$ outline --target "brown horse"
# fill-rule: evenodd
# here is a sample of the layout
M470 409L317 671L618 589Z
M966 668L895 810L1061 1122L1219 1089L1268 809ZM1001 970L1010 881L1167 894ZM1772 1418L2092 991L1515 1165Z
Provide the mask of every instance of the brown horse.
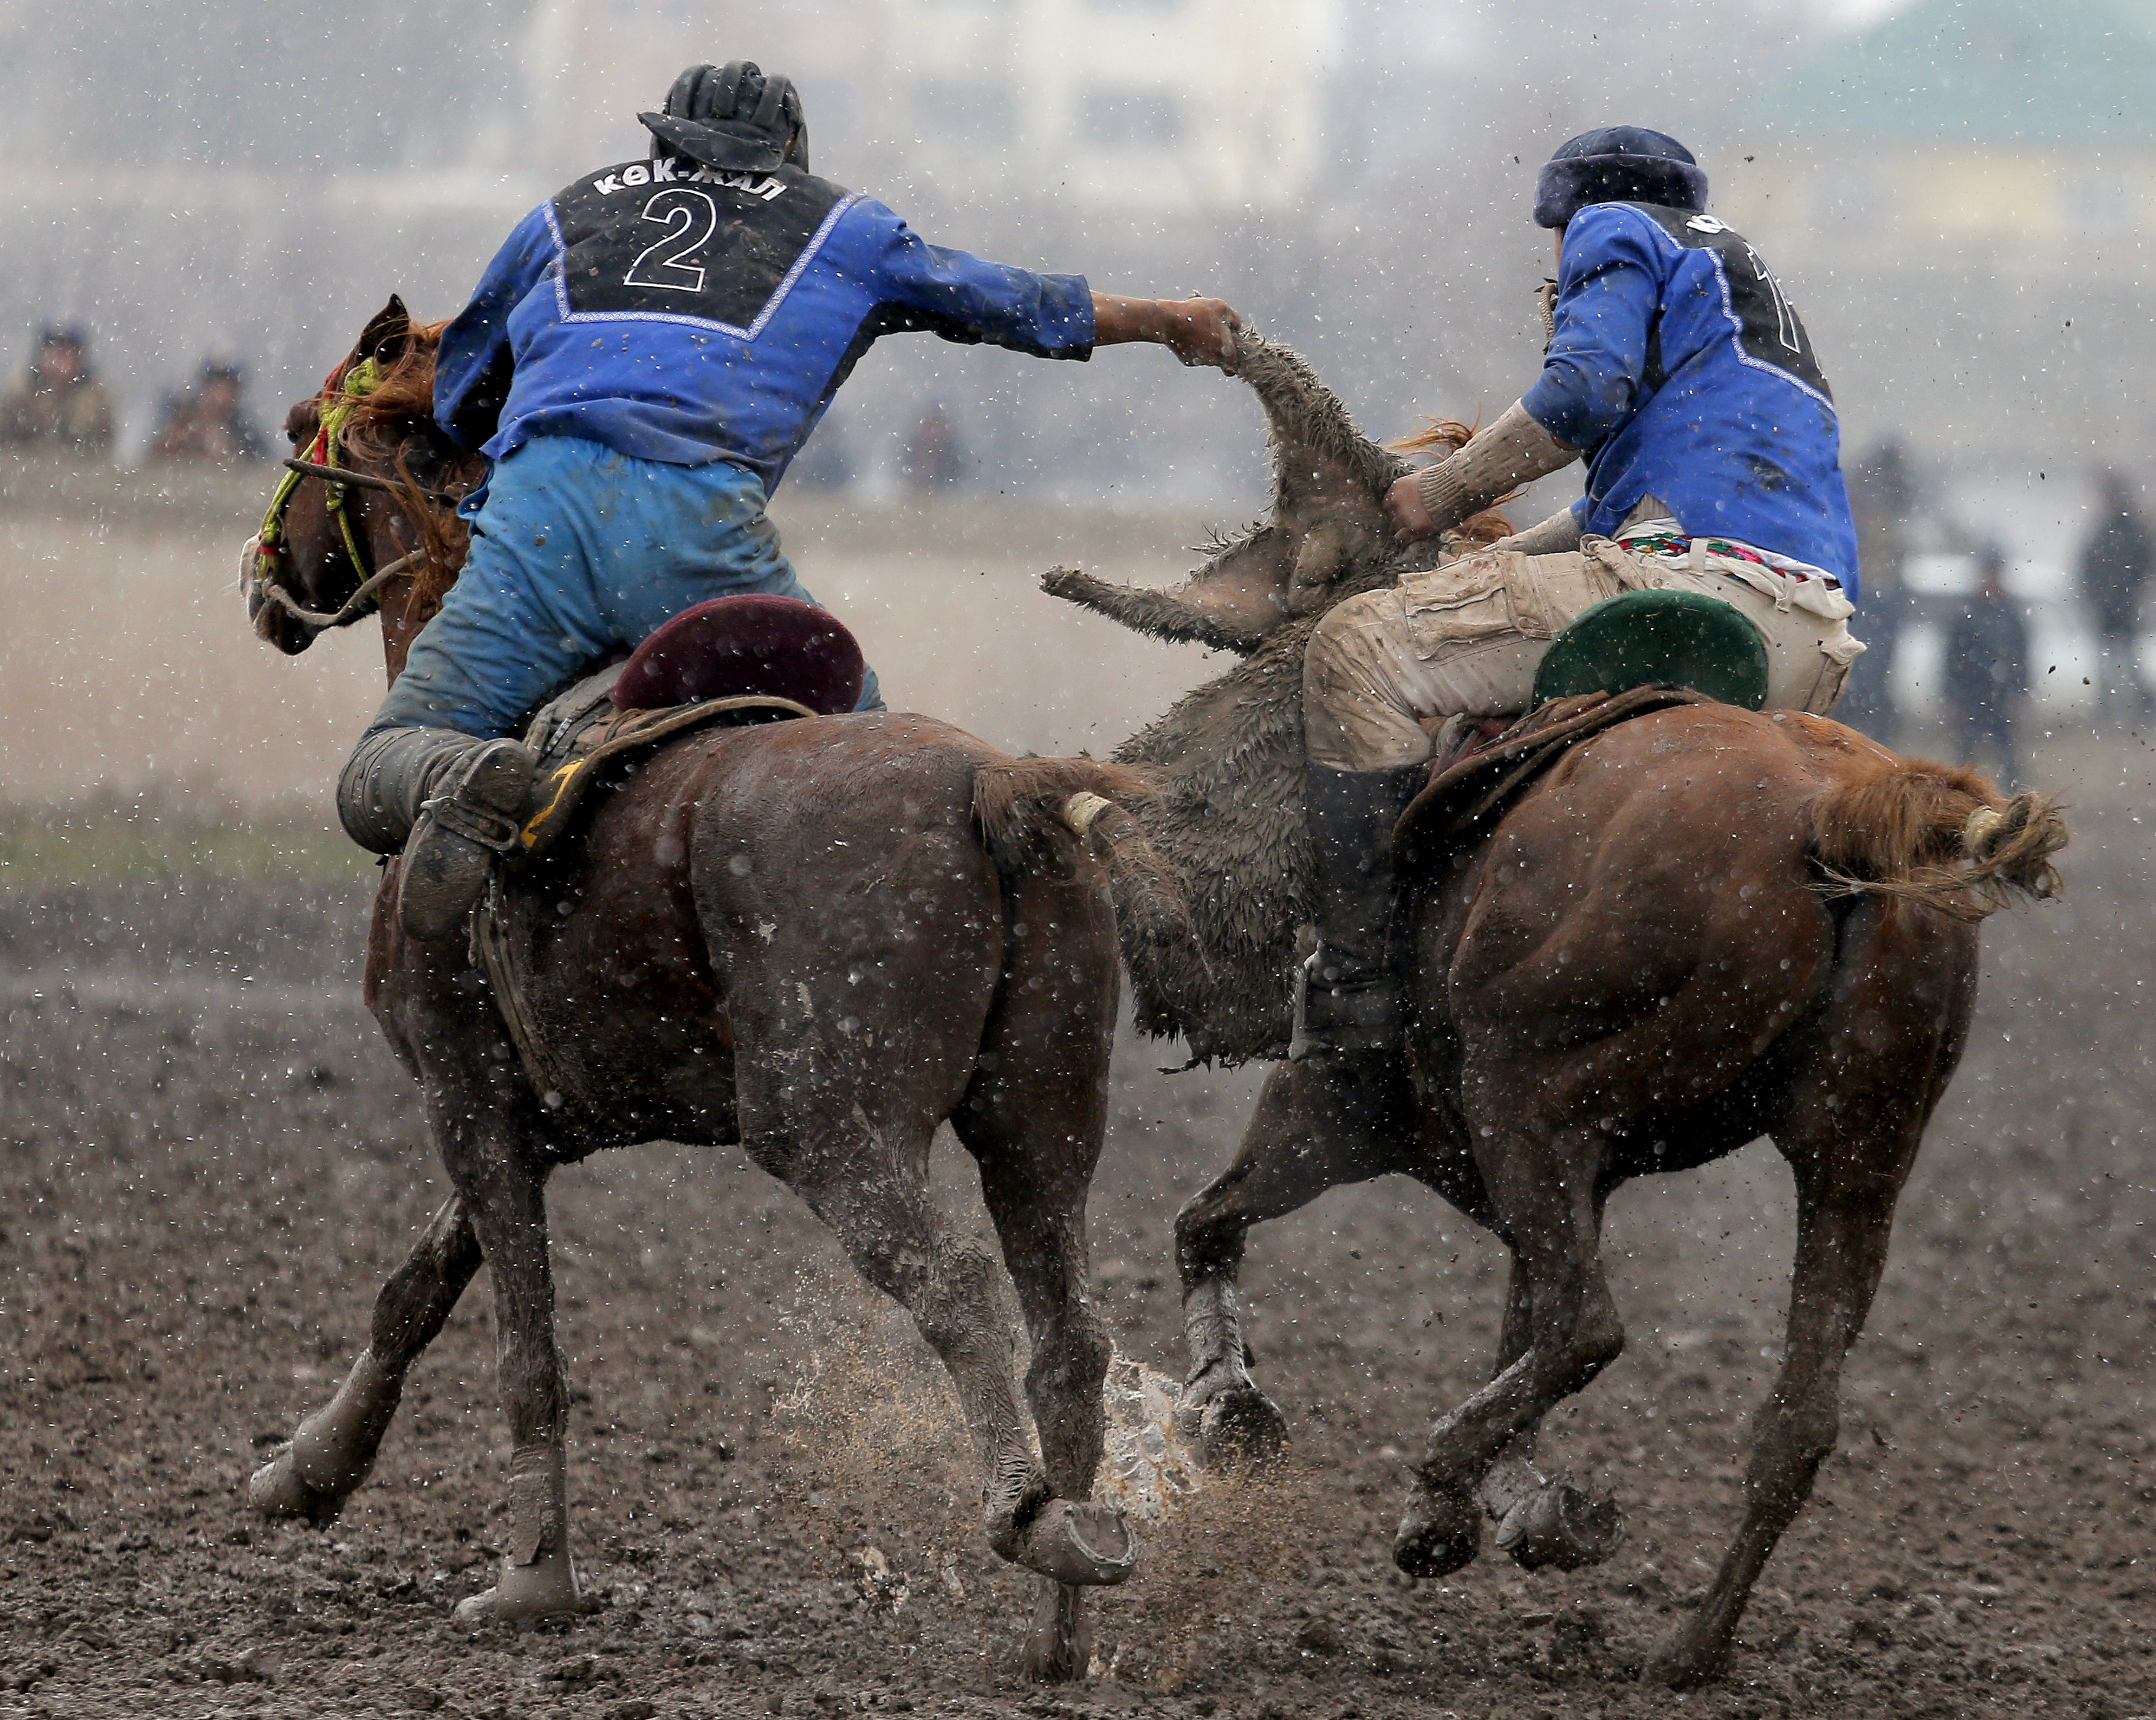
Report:
M1430 1432L1394 1553L1412 1576L1441 1575L1475 1557L1486 1512L1517 1560L1569 1568L1609 1556L1620 1538L1617 1511L1535 1471L1537 1424L1620 1354L1625 1337L1599 1255L1604 1204L1630 1178L1698 1166L1768 1135L1794 1173L1799 1219L1784 1363L1756 1425L1741 1528L1702 1605L1654 1662L1657 1676L1685 1685L1721 1670L1752 1586L1837 1438L1839 1373L1880 1280L1897 1196L1962 1050L1974 996L1978 919L2012 898L2049 895L2064 828L2035 796L2003 800L1973 773L1902 760L1830 721L1692 702L1637 717L1576 746L1502 810L1461 829L1403 820L1397 848L1408 887L1395 933L1415 1019L1394 1070L1359 1091L1302 1062L1276 1068L1233 1163L1177 1220L1190 1363L1181 1413L1216 1457L1276 1446L1286 1422L1250 1376L1234 1291L1247 1230L1340 1185L1396 1172L1419 1179L1508 1245L1514 1265L1494 1377ZM1157 853L1183 872L1199 939L1184 948L1127 945L1142 1024L1183 1033L1201 1057L1269 1055L1287 1038L1288 988L1310 871L1300 811L1301 653L1315 622L1337 601L1422 564L1391 543L1378 501L1404 465L1366 439L1298 357L1246 333L1238 372L1265 404L1276 444L1274 511L1174 592L1132 590L1059 569L1047 588L1152 634L1237 650L1247 660L1188 698L1117 754L1152 774L1158 796L1139 812Z
M377 1301L370 1343L336 1394L251 1481L258 1509L326 1521L367 1474L409 1368L485 1260L496 1307L501 1394L512 1436L508 1548L493 1590L459 1609L464 1619L537 1622L584 1610L567 1533L563 1364L556 1346L544 1188L551 1169L602 1148L654 1139L740 1144L830 1226L867 1280L904 1304L950 1372L978 1450L986 1535L998 1553L1050 1579L1028 1654L1036 1673L1067 1678L1083 1670L1081 1585L1120 1581L1133 1556L1122 1515L1089 1500L1101 1449L1108 1335L1086 1296L1086 1199L1102 1139L1119 973L1106 871L1143 862L1128 815L1088 800L1095 840L1109 833L1106 869L1060 822L1072 795L1121 793L1130 773L1083 761L1014 762L943 723L880 713L705 731L670 744L601 799L581 834L513 874L505 893L527 955L521 1002L572 1096L537 1090L465 933L428 944L399 929L393 861L382 875L368 943L365 997L399 1057L420 1081L429 1127L455 1193ZM304 649L330 618L352 619L369 564L393 680L414 634L454 575L462 536L441 502L477 473L431 423L436 329L414 326L393 300L346 361L373 360L372 388L340 434L348 537L319 472L291 491L273 578L248 583L256 631L288 653ZM932 1133L947 1120L973 1157L1032 1341L1023 1400L992 1294L995 1261L938 1221L927 1174ZM287 427L296 448L313 442L324 401L297 406Z

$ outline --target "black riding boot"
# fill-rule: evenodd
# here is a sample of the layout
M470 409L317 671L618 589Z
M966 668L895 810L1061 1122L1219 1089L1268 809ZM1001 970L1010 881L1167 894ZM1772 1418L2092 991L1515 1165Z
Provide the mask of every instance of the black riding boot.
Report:
M359 845L377 853L404 853L398 909L405 931L414 937L435 938L454 932L476 903L496 856L515 849L536 762L529 749L512 739L483 740L449 730L401 727L370 734L356 751L339 779L338 807L344 827Z
M1394 891L1391 843L1397 821L1428 778L1426 765L1352 773L1313 763L1306 767L1306 819L1317 860L1318 947L1299 976L1291 1059L1299 1060L1326 1053L1356 1054L1387 1050L1397 1043L1401 1031L1400 993L1387 957Z

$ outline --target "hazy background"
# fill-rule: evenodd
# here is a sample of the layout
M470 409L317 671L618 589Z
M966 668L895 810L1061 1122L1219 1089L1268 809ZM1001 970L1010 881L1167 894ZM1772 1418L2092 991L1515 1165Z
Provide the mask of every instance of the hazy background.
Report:
M2142 374L2156 344L2142 277L2156 222L2156 6L2150 0L1566 3L1553 0L510 0L89 1L65 9L0 0L0 368L20 365L42 323L79 323L121 413L121 471L138 467L162 403L214 355L245 367L248 408L266 431L316 382L392 290L424 316L451 315L514 220L572 177L645 150L636 120L685 63L747 56L802 83L818 171L885 198L935 239L1140 293L1216 292L1309 353L1373 434L1401 433L1425 414L1487 416L1518 395L1537 365L1531 294L1548 268L1548 237L1528 219L1535 167L1565 136L1620 119L1670 130L1696 148L1722 213L1762 246L1806 317L1837 393L1851 458L1890 434L1911 449L1933 526L2004 540L2033 624L2040 710L2060 717L2083 701L2087 624L2069 589L2095 466L2117 461L2139 481L2156 424ZM1206 668L1051 605L1031 583L1052 559L1081 559L1139 578L1178 575L1204 522L1247 519L1262 499L1263 424L1241 385L1140 347L1062 366L910 336L885 341L865 361L777 504L811 584L842 596L900 701L939 710L1009 745L1106 745ZM78 490L25 467L1 495L0 800L170 778L316 798L379 687L371 629L287 664L239 630L230 562L270 482L259 465L227 478L172 470ZM1919 614L1894 662L1907 711L1932 708L1939 638ZM916 496L922 425L941 418L951 482ZM1576 495L1576 472L1543 485L1537 507Z
M1658 126L1691 142L1710 172L1718 208L1766 249L1813 328L1856 447L1887 429L1953 462L2074 468L2116 437L2139 444L2156 425L2133 383L2150 331L2136 291L2151 228L2156 11L2142 0L1938 0L1853 6L1790 0L1581 6L1550 0L90 0L69 8L0 3L0 212L10 264L0 283L0 351L22 357L39 321L82 321L139 444L157 400L213 352L246 362L259 413L309 388L392 289L424 314L451 315L516 217L574 175L644 150L635 121L684 63L746 56L793 73L805 90L818 170L889 200L932 238L1135 291L1222 291L1260 326L1306 347L1373 430L1502 407L1533 373L1530 292L1547 269L1548 240L1527 219L1535 167L1563 136L1616 119ZM1106 352L1083 371L914 337L886 342L861 368L826 430L833 453L871 490L895 477L903 441L932 405L949 413L976 479L988 488L1219 506L1248 498L1259 449L1211 378L1164 373L1158 353Z

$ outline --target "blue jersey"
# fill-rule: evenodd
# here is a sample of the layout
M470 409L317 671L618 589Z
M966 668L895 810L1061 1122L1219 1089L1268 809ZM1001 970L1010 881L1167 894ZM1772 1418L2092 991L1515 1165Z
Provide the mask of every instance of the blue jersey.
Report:
M1645 495L1666 502L1686 533L1731 538L1835 574L1852 602L1858 597L1856 541L1840 464L1838 417L1801 321L1754 248L1712 216L1635 203L1584 207L1565 229L1553 337L1542 377L1522 399L1528 413L1587 460L1586 493L1575 509L1585 531L1611 536Z
M884 333L923 329L956 341L989 341L1043 357L1088 358L1094 335L1091 292L1082 276L1039 275L925 244L886 206L788 167L767 173L727 172L665 158L608 167L580 180L524 218L489 266L467 308L444 331L436 370L435 416L450 436L498 460L533 437L575 436L636 458L693 466L722 459L748 469L772 491L866 347Z

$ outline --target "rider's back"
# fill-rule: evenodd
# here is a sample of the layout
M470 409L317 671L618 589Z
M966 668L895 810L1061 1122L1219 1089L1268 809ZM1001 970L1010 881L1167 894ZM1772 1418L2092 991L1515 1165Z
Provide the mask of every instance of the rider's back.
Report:
M1579 515L1585 531L1614 537L1644 496L1667 504L1688 533L1755 545L1835 575L1855 601L1857 566L1854 530L1840 465L1838 421L1830 392L1800 318L1755 248L1712 215L1639 203L1610 203L1582 208L1565 230L1556 331L1543 381L1523 398L1528 411L1562 441L1586 453L1589 476Z
M887 206L786 164L766 172L726 172L665 157L609 167L583 177L525 217L496 257L467 309L444 331L437 377L437 415L453 433L499 460L535 436L568 436L598 442L630 457L694 466L721 459L753 471L770 491L861 354L881 334L921 329L959 341L988 341L1041 356L1084 357L1091 351L1092 301L1081 276L1033 274L925 243Z

